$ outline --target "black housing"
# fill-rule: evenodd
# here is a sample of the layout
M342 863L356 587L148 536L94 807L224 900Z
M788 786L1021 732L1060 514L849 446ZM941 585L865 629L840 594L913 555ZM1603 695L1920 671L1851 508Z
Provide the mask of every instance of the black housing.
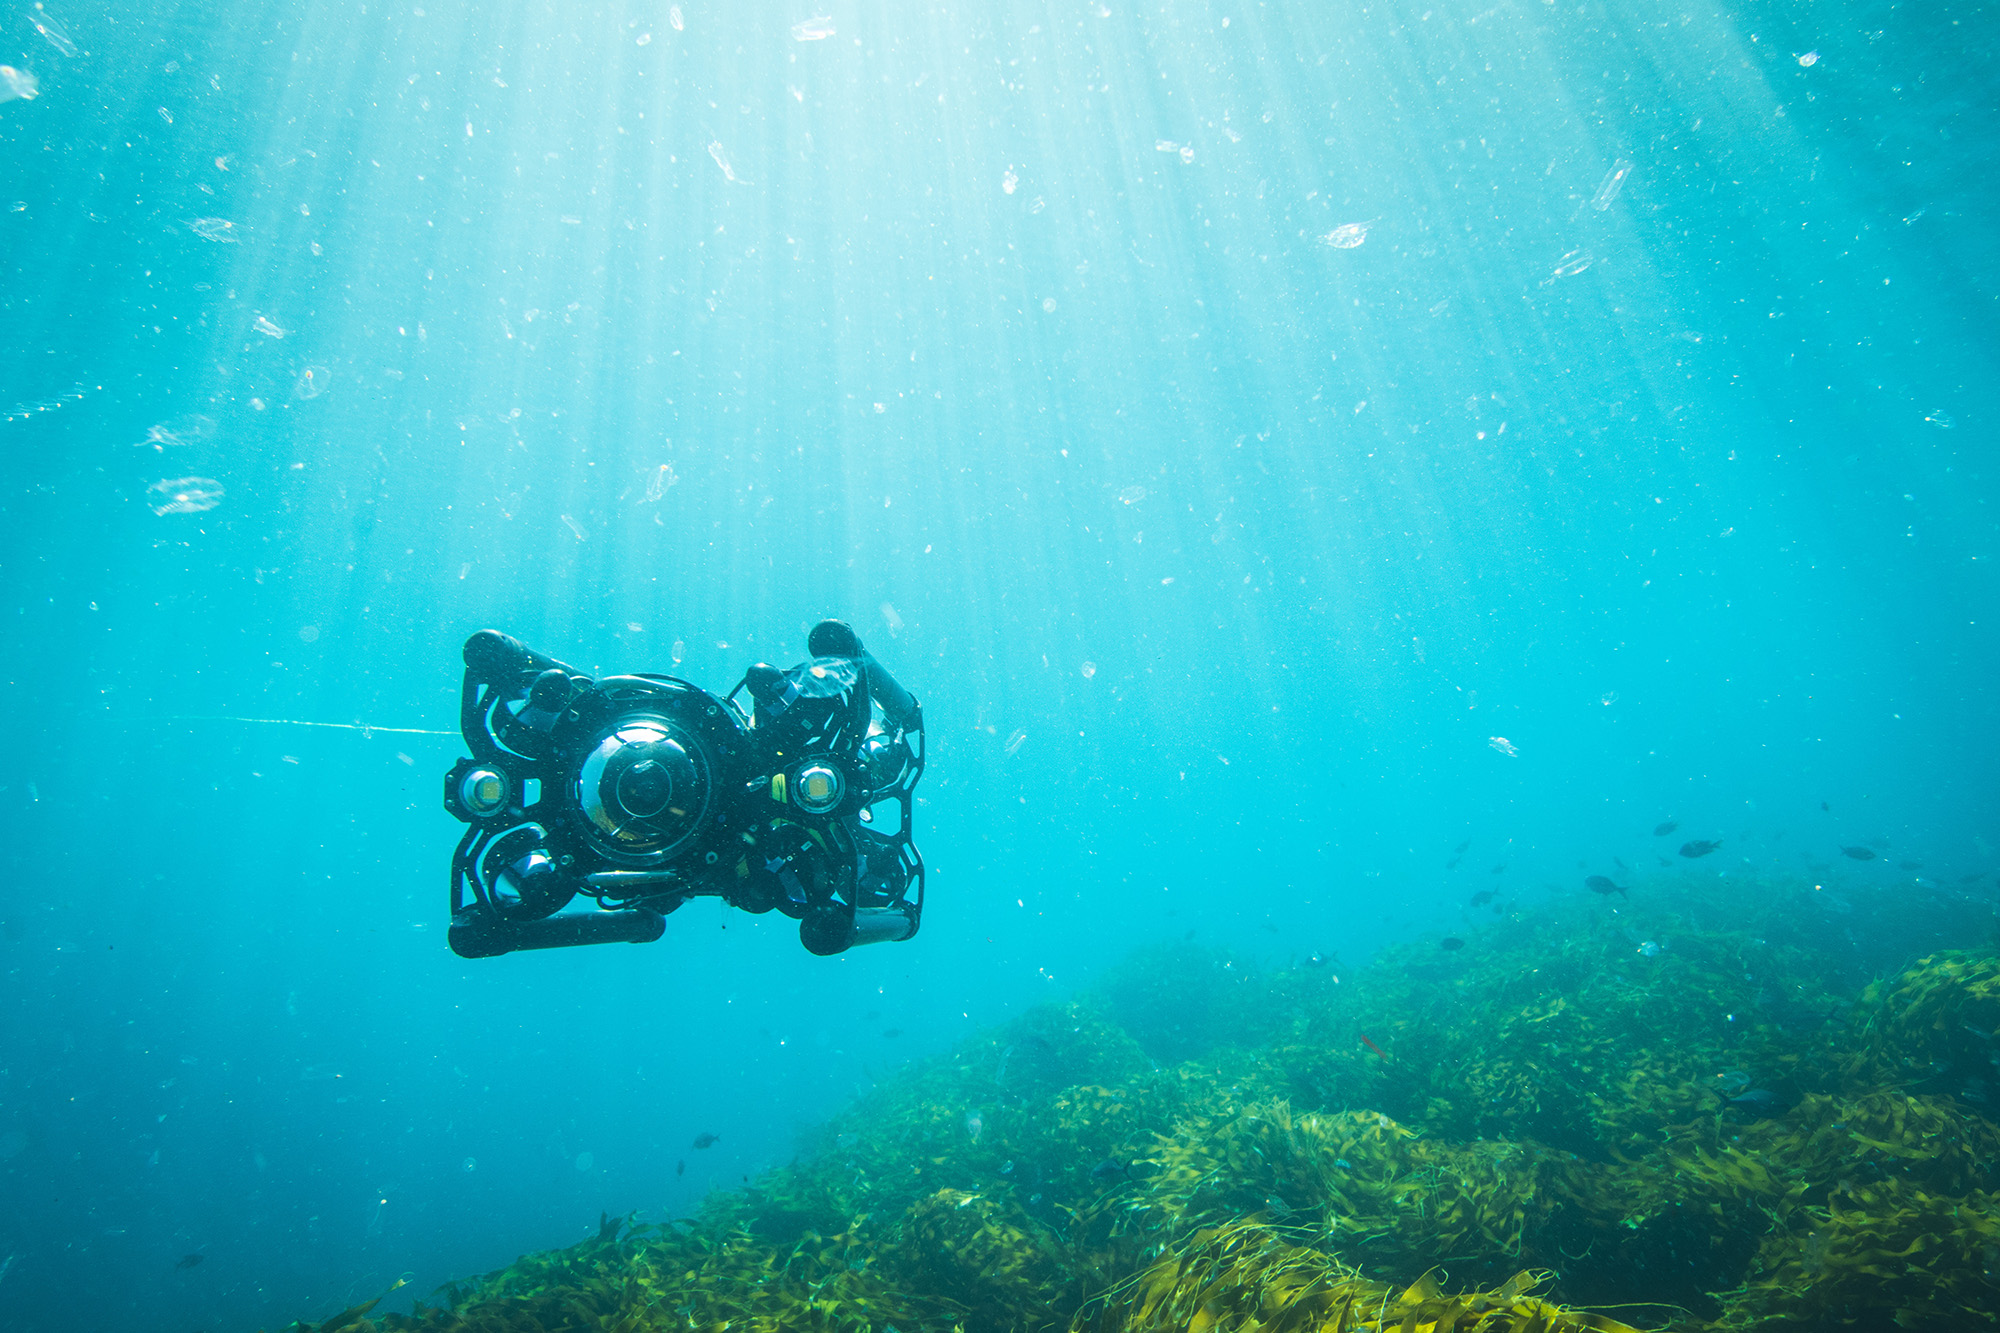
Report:
M594 679L495 630L482 630L465 644L460 727L471 754L446 775L444 804L468 828L452 859L450 944L461 957L488 957L517 950L660 939L666 915L694 896L715 896L751 913L778 910L800 921L801 943L815 954L836 954L855 944L911 938L921 923L925 868L912 840L913 792L924 766L922 710L841 621L827 621L808 639L815 656L791 669L754 665L725 699L676 678L648 673Z

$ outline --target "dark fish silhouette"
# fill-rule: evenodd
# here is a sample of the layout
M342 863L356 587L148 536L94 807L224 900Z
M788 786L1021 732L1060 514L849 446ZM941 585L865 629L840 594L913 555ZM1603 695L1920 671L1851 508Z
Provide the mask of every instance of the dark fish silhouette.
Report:
M898 1028L890 1028L883 1031L882 1036L888 1039L896 1039L902 1035L902 1029Z
M1842 846L1840 849L1843 854L1858 861L1867 861L1876 859L1876 854L1873 850L1866 847L1854 846Z
M1114 1176L1122 1175L1130 1177L1129 1164L1110 1159L1105 1159L1092 1168L1090 1175L1093 1180L1104 1180Z
M1454 848L1453 855L1458 856L1466 852L1472 844L1472 839L1467 838Z
M1613 856L1614 864L1622 871L1629 872L1630 868L1620 858Z
M1456 951L1462 949L1466 943L1461 939L1456 937L1445 937L1440 942L1440 947L1446 951Z
M1719 840L1692 840L1683 844L1679 850L1681 856L1692 859L1703 857L1717 850L1723 843Z
M721 1136L704 1131L693 1140L693 1147L698 1150L704 1150L719 1142Z
M1653 831L1654 836L1666 836L1677 830L1679 826L1677 820L1668 820L1658 824Z
M175 1264L176 1269L185 1270L197 1267L205 1261L205 1255L198 1253L189 1253L182 1256Z
M1585 880L1586 887L1594 893L1605 896L1613 894L1629 897L1627 889L1615 883L1607 877L1600 875L1592 875Z
M1823 812L1827 812L1831 810L1828 802L1822 800L1820 807Z
M677 1178L685 1175L686 1167L685 1159L677 1160L676 1174Z
M1483 890L1474 894L1469 902L1472 907L1479 907L1492 900L1497 896L1494 890Z
M1507 867L1505 863L1500 863L1493 866L1490 873L1497 874L1504 873Z

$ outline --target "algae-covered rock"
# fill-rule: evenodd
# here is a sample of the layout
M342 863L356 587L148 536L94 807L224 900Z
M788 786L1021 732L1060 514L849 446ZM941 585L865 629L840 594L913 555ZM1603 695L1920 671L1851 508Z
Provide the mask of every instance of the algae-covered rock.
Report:
M1448 953L1393 949L1368 967L1258 967L1181 944L1115 969L1098 992L1041 1008L896 1073L828 1125L796 1160L708 1200L688 1224L618 1229L452 1289L446 1307L385 1316L357 1307L323 1326L503 1333L652 1329L934 1333L1339 1330L1522 1333L1647 1326L1724 1331L1993 1327L2000 1307L2000 955L1939 952L1874 983L1828 965L1801 913L1821 905L1796 886L1736 884L1726 891L1688 881L1667 909L1515 912Z

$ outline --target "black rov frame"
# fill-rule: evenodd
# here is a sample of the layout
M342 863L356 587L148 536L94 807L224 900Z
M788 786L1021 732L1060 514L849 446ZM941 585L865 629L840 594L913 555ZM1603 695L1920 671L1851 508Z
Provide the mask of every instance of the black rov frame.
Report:
M778 910L800 921L801 942L814 954L833 955L855 944L909 939L921 925L925 867L912 839L913 790L925 767L921 708L840 621L826 621L811 633L809 660L788 670L758 664L722 699L683 680L654 673L592 678L493 629L476 633L465 644L460 727L471 754L446 775L444 804L468 828L452 859L450 945L467 959L531 949L660 939L666 915L694 896L715 896L750 913Z

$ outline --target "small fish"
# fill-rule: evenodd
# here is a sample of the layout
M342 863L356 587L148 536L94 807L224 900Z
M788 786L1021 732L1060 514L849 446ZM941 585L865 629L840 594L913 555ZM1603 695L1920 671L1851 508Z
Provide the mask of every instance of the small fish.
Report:
M1106 1158L1093 1167L1090 1173L1091 1179L1100 1181L1119 1175L1130 1177L1129 1164Z
M896 1039L902 1035L902 1029L898 1028L890 1028L883 1031L882 1036L887 1039Z
M710 1132L701 1132L693 1141L692 1146L698 1150L704 1150L709 1148L720 1141L721 1136Z
M1474 894L1469 902L1472 907L1479 907L1491 901L1497 896L1495 891L1489 890L1483 890Z
M1379 1056L1386 1063L1390 1062L1390 1058L1385 1051L1370 1039L1365 1033L1359 1034L1361 1040L1368 1048Z
M1761 1112L1770 1110L1777 1105L1779 1100L1776 1094L1768 1089L1758 1088L1751 1088L1737 1095L1724 1097L1726 1104L1748 1110Z
M1703 857L1717 850L1722 844L1721 840L1692 840L1683 844L1679 850L1681 856L1692 859Z
M1629 873L1630 868L1619 857L1613 856L1614 865L1622 871Z
M1867 861L1876 859L1876 853L1870 848L1859 846L1842 846L1840 849L1843 854L1858 861Z
M1666 836L1677 830L1679 826L1677 820L1667 820L1658 824L1653 831L1654 836Z
M1498 863L1492 867L1490 873L1495 874L1499 874L1504 873L1507 868L1506 863Z
M1591 875L1585 881L1586 887L1594 893L1605 896L1615 894L1629 898L1628 890L1623 886L1619 886L1607 877L1600 875Z
M1450 952L1462 949L1465 945L1465 941L1456 937L1445 937L1440 942L1441 949Z
M676 1171L677 1178L684 1176L686 1171L686 1163L684 1159L677 1160Z
M1820 804L1820 809L1824 812L1829 812L1830 808L1829 803L1823 800Z
M184 1255L176 1261L175 1268L181 1270L191 1269L200 1265L205 1261L205 1255L198 1253L189 1253Z
M1468 838L1464 840L1453 849L1453 855L1458 856L1462 855L1469 849L1472 844L1472 839Z

